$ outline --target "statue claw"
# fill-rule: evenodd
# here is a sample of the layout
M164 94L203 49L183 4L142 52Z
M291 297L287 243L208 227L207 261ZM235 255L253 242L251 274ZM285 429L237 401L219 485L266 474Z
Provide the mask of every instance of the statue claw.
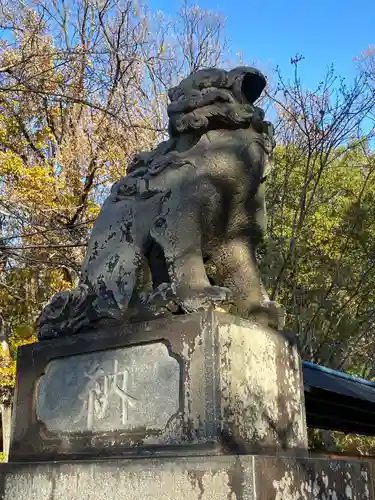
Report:
M232 293L228 288L216 286L208 286L196 289L190 287L182 290L178 290L173 283L163 283L150 295L148 301L151 307L161 308L162 307L172 312L176 312L179 308L183 313L196 312L202 310L206 310L213 306L229 304L232 302Z

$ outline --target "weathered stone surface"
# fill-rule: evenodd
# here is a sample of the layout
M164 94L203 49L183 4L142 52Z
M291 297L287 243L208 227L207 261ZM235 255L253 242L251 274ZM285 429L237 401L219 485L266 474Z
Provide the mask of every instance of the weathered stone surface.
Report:
M160 455L173 453L177 449L184 449L186 453L238 452L245 453L290 449L306 449L307 443L302 379L299 358L295 347L281 333L245 320L222 313L210 311L128 325L121 329L74 336L22 347L19 351L13 432L10 460L48 460L72 457L124 456L154 453ZM103 371L93 375L94 366ZM116 388L114 370L119 372ZM123 387L125 369L128 379ZM126 392L122 403L122 389ZM119 367L113 366L117 358Z
M357 500L361 499L368 500L374 498L374 480L373 471L374 461L334 460L329 458L323 459L304 459L292 460L280 457L256 457L254 464L255 468L254 472L256 479L259 500L273 499L278 500L311 499L334 500Z
M239 67L229 71L214 69L200 70L190 75L168 93L171 101L168 107L170 137L151 152L140 153L127 170L128 174L115 183L96 220L89 243L78 288L57 294L43 312L38 321L38 338L44 339L91 331L105 323L149 319L174 312L187 313L208 309L213 306L225 306L234 314L247 318L252 314L277 326L282 326L282 315L277 304L271 302L262 285L256 260L256 250L263 238L266 225L264 184L272 163L272 153L275 145L273 125L265 120L265 112L254 104L267 84L264 75L255 68Z
M244 470L236 470L240 464L236 457L222 457L205 461L198 457L192 457L188 459L176 458L168 460L125 460L87 463L53 464L21 466L5 469L0 467L0 473L4 474L3 482L4 486L3 500L86 500L131 500L135 499L164 500L195 500L227 500L233 498L252 499L252 459L246 464ZM241 497L237 495L244 490L247 492Z
M273 330L261 327L255 323L239 322L220 325L218 338L220 343L220 378L221 410L223 417L223 430L237 443L245 443L242 451L255 450L261 451L267 448L307 448L303 384L299 357L296 347L292 345L279 333Z
M48 363L45 374L41 377L36 390L36 418L45 425L48 431L72 433L90 431L94 432L113 431L124 429L129 430L140 428L159 431L164 430L169 419L179 411L180 366L177 360L171 357L165 344L159 343L101 351L53 360Z
M130 459L82 462L33 464L5 464L0 466L0 495L3 500L86 500L142 500L146 498L150 500L287 500L370 500L374 499L372 464L366 461L361 462L340 460L289 459L253 456L211 456L209 457L172 457L168 459Z

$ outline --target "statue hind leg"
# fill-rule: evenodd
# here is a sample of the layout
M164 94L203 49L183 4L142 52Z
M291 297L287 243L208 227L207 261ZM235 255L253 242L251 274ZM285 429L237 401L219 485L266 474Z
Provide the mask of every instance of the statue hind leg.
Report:
M141 233L136 233L133 222L133 204L132 200L116 203L108 199L96 221L89 243L85 261L82 267L80 283L77 288L57 294L43 311L38 320L38 338L48 338L79 333L84 330L93 330L105 322L125 319L132 296L136 287L142 261Z

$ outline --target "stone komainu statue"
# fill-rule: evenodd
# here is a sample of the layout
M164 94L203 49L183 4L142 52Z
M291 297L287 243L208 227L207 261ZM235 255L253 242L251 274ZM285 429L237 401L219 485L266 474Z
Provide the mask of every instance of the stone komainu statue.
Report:
M43 311L37 322L39 339L72 334L93 329L112 322L139 321L169 313L187 313L214 306L225 307L232 313L246 317L267 313L274 327L278 322L278 307L266 297L258 271L255 252L263 237L266 223L264 181L271 163L274 144L272 124L264 120L264 111L254 105L266 85L265 77L255 68L240 67L228 72L217 69L202 70L190 75L169 92L169 139L150 152L139 153L128 169L128 174L115 183L99 214L92 232L78 288L57 294Z

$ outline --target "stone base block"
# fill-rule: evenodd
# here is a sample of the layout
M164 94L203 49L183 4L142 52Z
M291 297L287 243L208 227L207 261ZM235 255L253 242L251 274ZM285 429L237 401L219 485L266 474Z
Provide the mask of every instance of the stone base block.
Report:
M299 459L251 456L221 456L219 457L199 457L160 459L129 459L62 463L24 464L9 463L0 466L0 497L4 500L150 500L297 500L342 499L370 500L374 499L372 464L366 461L353 461L322 459Z
M302 375L297 349L280 333L252 322L218 312L205 312L128 325L120 329L47 341L21 347L19 351L10 461L57 460L67 458L92 458L117 456L163 456L184 449L184 453L224 453L255 453L268 451L306 449L307 443Z

